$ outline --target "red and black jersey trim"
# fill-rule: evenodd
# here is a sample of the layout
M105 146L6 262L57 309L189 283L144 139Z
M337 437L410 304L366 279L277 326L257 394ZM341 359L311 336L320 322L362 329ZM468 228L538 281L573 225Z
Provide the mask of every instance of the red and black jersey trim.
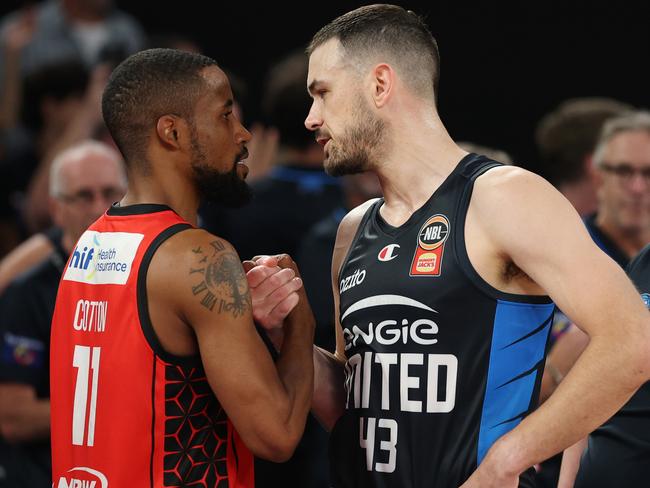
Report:
M174 235L184 230L193 228L190 224L184 223L179 223L171 226L161 232L152 242L146 251L140 264L139 269L137 283L137 301L138 313L143 333L149 345L157 356L166 362L185 366L189 367L201 364L199 355L183 356L178 356L170 353L163 348L152 325L149 312L146 283L148 269L154 254L161 244Z

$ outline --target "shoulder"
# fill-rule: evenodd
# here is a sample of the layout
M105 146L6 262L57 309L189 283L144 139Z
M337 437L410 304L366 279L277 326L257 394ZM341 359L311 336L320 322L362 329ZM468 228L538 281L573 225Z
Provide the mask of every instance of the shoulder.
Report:
M238 254L229 242L202 229L188 229L173 236L163 243L154 256L147 274L147 291L173 309L186 313L189 308L201 305L211 312L220 299L233 298L241 298L244 302L248 296L246 277Z
M560 192L556 189L546 180L533 172L515 166L500 166L487 171L476 179L470 205L472 210L487 218L497 218L501 219L505 216L512 215L531 216L526 213L533 209L537 212L550 212L571 209L570 205Z
M477 190L483 192L490 193L490 197L514 195L525 193L531 189L542 191L553 191L557 192L549 182L535 173L520 167L503 165L495 167L485 172L478 177L475 184Z
M482 238L487 238L501 251L511 256L515 255L537 253L557 247L557 240L561 237L564 249L574 245L586 252L586 247L595 247L578 213L566 198L545 179L534 173L518 167L505 166L494 168L477 178L468 209L468 223L471 222L475 229L480 229Z
M164 242L156 252L154 256L154 260L158 261L168 272L172 273L180 266L188 266L194 263L206 263L209 259L218 255L231 255L234 259L240 260L234 248L228 241L213 234L203 229L189 228L171 236Z
M339 225L337 235L337 241L343 241L352 240L363 218L373 204L374 204L380 200L378 197L367 201L353 209L344 216Z

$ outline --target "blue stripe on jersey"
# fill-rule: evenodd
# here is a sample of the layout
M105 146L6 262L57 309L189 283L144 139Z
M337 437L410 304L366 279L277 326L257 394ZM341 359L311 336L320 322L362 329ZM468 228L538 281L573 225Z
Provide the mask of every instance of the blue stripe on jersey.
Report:
M481 418L477 458L477 465L481 462L488 450L497 439L518 425L522 418L528 413L540 363L543 359L554 310L554 304L533 304L498 300L495 315L486 389Z

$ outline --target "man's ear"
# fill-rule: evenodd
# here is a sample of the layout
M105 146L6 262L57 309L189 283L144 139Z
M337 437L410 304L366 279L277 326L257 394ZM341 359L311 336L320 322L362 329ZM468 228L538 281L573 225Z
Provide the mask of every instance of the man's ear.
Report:
M372 97L376 107L380 108L386 104L390 97L396 81L395 77L395 73L391 66L385 63L380 63L373 68L372 73L372 86L373 90Z
M180 120L179 118L173 115L164 115L158 118L156 126L156 131L158 138L163 145L171 149L180 149Z

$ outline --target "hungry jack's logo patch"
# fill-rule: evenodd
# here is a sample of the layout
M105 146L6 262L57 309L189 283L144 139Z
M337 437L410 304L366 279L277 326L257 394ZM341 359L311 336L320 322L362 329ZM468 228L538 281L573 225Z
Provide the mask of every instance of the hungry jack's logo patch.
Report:
M450 228L450 223L446 216L438 214L429 218L422 226L418 234L418 240L410 270L410 276L440 276L445 244L449 234Z

